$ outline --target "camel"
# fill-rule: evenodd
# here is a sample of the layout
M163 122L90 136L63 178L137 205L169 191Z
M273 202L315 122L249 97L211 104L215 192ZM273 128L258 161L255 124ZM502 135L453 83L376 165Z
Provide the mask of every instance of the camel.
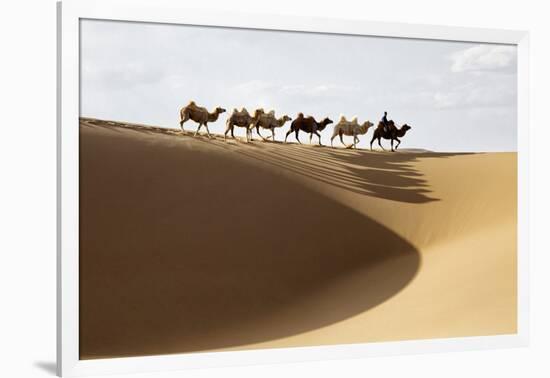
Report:
M384 128L384 124L380 121L374 132L373 138L370 143L371 151L373 142L377 139L380 147L384 150L383 146L381 144L381 140L382 138L391 140L391 151L394 152L400 144L401 142L398 138L403 137L407 131L411 129L411 126L404 124L401 128L397 128L392 120L388 121L389 125L389 130L385 131ZM394 150L393 143L395 139L397 143Z
M351 121L347 121L344 115L342 115L338 123L334 126L334 130L333 134L331 138L331 146L333 146L333 140L338 134L342 144L348 148L356 148L356 145L359 140L358 135L363 135L367 133L368 129L374 125L371 121L366 121L361 125L358 124L357 117L354 117ZM353 136L354 140L352 145L348 146L344 143L343 135Z
M321 122L317 122L312 116L304 117L303 113L299 113L297 117L291 124L291 129L286 133L285 140L285 144L288 136L293 132L295 132L295 138L301 145L301 141L299 139L299 131L301 130L305 132L310 134L309 140L311 144L313 134L317 135L319 139L319 145L322 146L321 141L321 135L317 132L324 130L328 124L334 123L328 117L324 118Z
M293 120L287 115L277 118L276 119L274 111L269 111L271 112L258 114L255 124L256 132L264 141L268 140L262 136L260 132L260 127L262 128L271 130L272 136L273 141L275 141L275 129L283 126L288 121Z
M231 130L231 135L235 140L234 131L234 126L242 127L246 127L246 139L248 143L252 133L252 128L256 122L259 115L264 113L262 109L258 109L254 112L254 116L250 115L246 108L242 107L240 111L234 108L232 113L226 122L226 129L224 135L224 140L226 140L227 133Z
M180 113L180 126L183 132L184 130L183 125L186 121L190 119L194 121L199 124L194 136L196 136L203 125L206 127L208 137L211 138L212 137L209 131L207 123L217 121L220 114L226 111L226 110L220 107L216 107L212 113L209 113L207 109L203 107L197 106L194 101L190 101L188 105L181 108Z

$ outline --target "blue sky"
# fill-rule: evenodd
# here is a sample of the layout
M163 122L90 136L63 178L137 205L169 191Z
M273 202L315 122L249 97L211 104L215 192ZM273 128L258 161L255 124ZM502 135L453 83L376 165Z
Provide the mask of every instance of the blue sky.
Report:
M377 122L386 110L395 123L412 125L413 129L403 140L403 147L445 151L517 151L517 52L514 46L405 39L204 27L106 21L82 20L81 25L81 115L85 116L178 128L179 109L192 99L210 109L218 105L230 110L237 107L274 109L279 117L286 113L294 118L297 112L314 115L318 119L328 116L336 122L340 114ZM208 126L212 133L224 133L225 113L219 121ZM361 138L360 147L367 147L372 131ZM323 134L323 142L328 143L332 130L330 126ZM279 141L287 130L286 126L276 134ZM194 130L197 125L187 122L184 127Z

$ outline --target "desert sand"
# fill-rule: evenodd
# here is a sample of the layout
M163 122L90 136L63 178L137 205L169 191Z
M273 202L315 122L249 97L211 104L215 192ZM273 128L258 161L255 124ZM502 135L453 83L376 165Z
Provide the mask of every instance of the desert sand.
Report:
M82 118L80 124L80 355L82 359L210 351L323 345L516 333L517 153L437 153L409 149L394 153L255 141L249 144L216 136L212 139L177 130Z

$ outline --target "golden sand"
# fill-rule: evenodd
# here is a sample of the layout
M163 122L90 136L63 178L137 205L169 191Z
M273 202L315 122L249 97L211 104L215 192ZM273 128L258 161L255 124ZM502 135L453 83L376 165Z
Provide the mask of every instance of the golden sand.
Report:
M83 119L80 128L80 358L116 357L221 350L305 346L516 333L517 153L486 153L464 154L415 151L375 152L256 141L250 143L197 136L175 130Z

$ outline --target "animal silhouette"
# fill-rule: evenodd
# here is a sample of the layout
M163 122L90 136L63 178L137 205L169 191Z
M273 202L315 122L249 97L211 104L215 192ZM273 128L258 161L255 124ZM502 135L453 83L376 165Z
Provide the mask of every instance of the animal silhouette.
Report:
M193 101L190 101L190 103L182 108L181 107L180 114L180 126L183 132L184 130L183 125L186 121L190 119L194 121L199 124L199 125L194 135L196 136L203 125L206 127L208 137L211 138L211 135L208 128L208 122L216 122L220 114L227 110L217 106L211 114L206 108L195 105L197 104Z
M260 114L264 114L262 109L257 109L252 117L244 106L240 111L235 108L226 122L226 129L224 135L224 140L226 140L227 133L230 131L233 138L235 138L234 133L234 126L246 128L246 138L247 144L251 138L251 131L257 119L256 117Z
M405 136L406 132L411 129L411 126L404 124L401 128L397 128L392 120L388 121L389 126L385 131L383 122L379 122L377 128L375 129L373 137L370 143L370 148L372 151L372 145L375 140L377 140L380 147L384 150L383 146L381 144L381 138L391 140L391 151L394 152L400 144L401 142L399 138ZM394 150L394 140L398 142Z
M273 141L275 141L275 129L283 126L288 121L293 120L288 115L284 115L276 119L274 110L269 112L258 115L258 116L255 122L255 126L257 134L265 141L267 139L262 136L260 132L260 128L271 130L272 136Z
M321 135L317 132L324 130L328 124L334 123L328 117L324 118L321 122L317 122L312 116L304 117L303 113L299 113L297 117L291 124L291 129L286 133L285 140L285 144L288 137L293 131L295 134L295 138L301 145L301 141L299 139L299 132L300 130L310 134L309 140L311 144L313 134L317 135L319 139L319 145L322 146L321 139Z
M333 139L338 135L342 144L348 148L356 148L356 145L359 140L358 135L363 135L367 133L368 129L374 125L371 121L366 121L361 125L358 124L357 117L354 117L351 121L347 121L344 115L342 115L338 123L334 126L334 130L331 139L331 146L333 146ZM346 146L343 139L343 135L353 136L353 144L350 146Z

